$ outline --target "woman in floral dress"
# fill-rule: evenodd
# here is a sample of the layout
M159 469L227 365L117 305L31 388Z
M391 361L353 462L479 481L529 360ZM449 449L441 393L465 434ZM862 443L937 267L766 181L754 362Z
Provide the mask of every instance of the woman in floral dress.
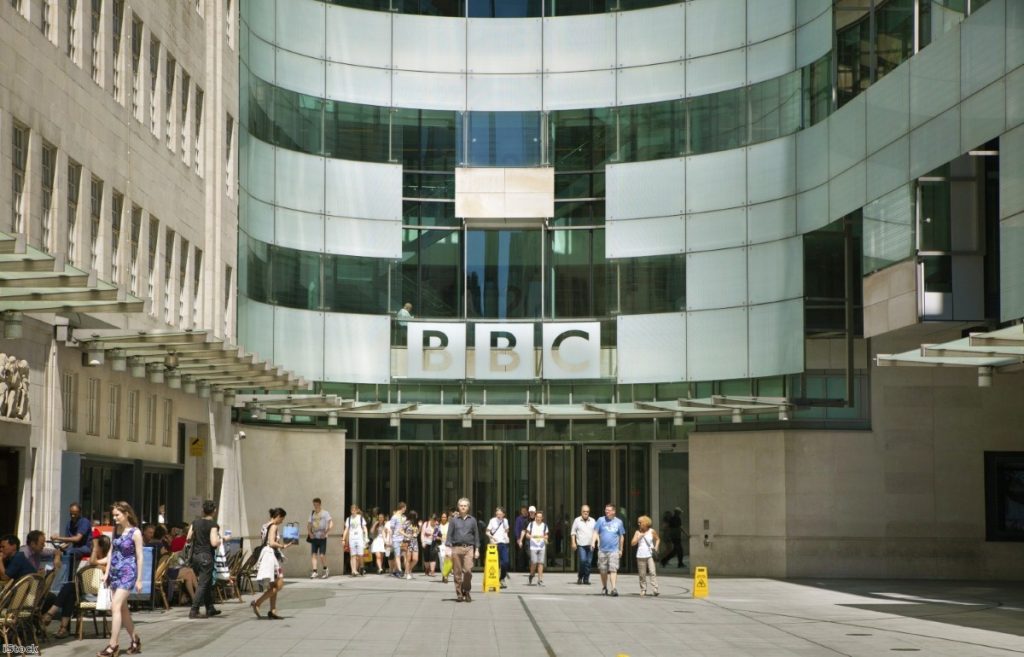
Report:
M132 591L141 592L143 588L142 572L143 544L141 532L137 528L138 522L136 514L127 502L119 501L113 505L113 520L122 530L120 536L114 539L104 580L105 585L111 589L112 626L109 643L103 651L97 653L97 657L116 657L120 652L118 638L122 625L127 632L131 642L125 654L137 654L141 652L141 640L136 633L128 605L128 596Z

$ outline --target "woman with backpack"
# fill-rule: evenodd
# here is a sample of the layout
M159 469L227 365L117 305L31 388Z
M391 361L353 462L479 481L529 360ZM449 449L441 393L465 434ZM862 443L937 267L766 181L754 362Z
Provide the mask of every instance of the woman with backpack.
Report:
M527 524L520 537L521 542L528 542L528 550L530 561L530 572L527 585L532 585L535 575L537 578L537 586L543 586L543 576L547 543L549 539L549 532L548 527L544 521L544 513L538 510L531 522Z
M345 527L342 538L343 544L350 554L350 577L363 576L363 559L365 550L367 546L367 531L366 522L358 505L352 504L350 508L350 515L345 521Z
M657 581L655 560L660 544L660 538L657 532L651 527L652 521L650 517L643 515L638 518L639 529L635 531L630 544L637 547L636 555L641 593L641 597L646 596L648 585L648 579L654 596L659 596Z

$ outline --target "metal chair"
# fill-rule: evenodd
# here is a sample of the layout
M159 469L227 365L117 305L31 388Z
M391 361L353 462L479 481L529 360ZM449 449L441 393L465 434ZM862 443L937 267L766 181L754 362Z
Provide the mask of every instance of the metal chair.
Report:
M33 574L24 576L8 587L0 603L0 637L5 645L12 645L16 642L19 647L23 645L20 631L23 626L23 617L31 618L31 614L35 601L35 593L39 585L40 575Z
M169 610L170 606L167 594L167 572L171 562L172 555L168 554L160 558L154 576L153 584L155 591L158 591L163 603L165 610Z
M32 627L37 630L41 639L45 642L48 638L47 626L42 622L46 611L45 606L48 599L52 599L49 595L55 579L58 573L57 569L51 569L45 575L41 576L36 594L35 606L32 614L31 621Z
M78 640L83 639L84 629L84 614L91 613L95 631L99 636L99 631L96 621L98 613L103 620L103 637L107 637L107 625L106 621L108 612L97 610L96 605L97 596L105 574L102 566L95 565L86 567L77 572L75 580L76 592L76 604L77 632Z

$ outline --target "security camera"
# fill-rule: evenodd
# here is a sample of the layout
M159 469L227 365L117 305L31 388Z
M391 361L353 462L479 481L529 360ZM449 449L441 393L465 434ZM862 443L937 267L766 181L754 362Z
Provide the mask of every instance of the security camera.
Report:
M246 439L246 433L243 431L239 431L238 434L238 438L239 440L243 440Z

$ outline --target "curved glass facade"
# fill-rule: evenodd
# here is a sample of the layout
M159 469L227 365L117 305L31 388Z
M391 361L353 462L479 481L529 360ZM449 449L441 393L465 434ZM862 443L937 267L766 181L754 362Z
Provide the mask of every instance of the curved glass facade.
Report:
M641 9L679 3L678 0L450 0L320 0L328 3L352 8L441 17L500 18L519 18L569 16Z

